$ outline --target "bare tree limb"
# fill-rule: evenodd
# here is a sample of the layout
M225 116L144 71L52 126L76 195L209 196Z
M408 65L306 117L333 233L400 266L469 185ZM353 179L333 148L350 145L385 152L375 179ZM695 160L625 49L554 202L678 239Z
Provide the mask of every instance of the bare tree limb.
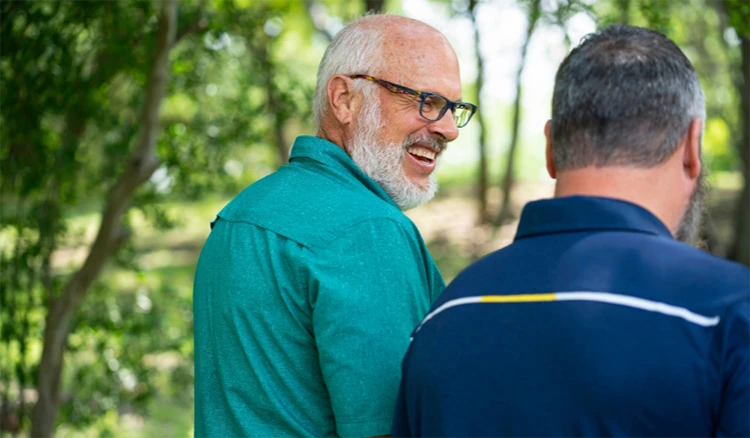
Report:
M365 12L370 13L380 13L384 12L385 8L385 0L364 0L364 4Z
M734 242L729 255L731 259L750 266L750 226L747 215L750 210L750 35L742 35L740 48L741 58L742 78L737 87L740 92L741 107L740 112L743 122L742 136L741 140L736 142L739 157L742 165L743 187L736 202L736 207L734 223Z
M173 43L171 47L173 47L179 43L183 38L191 34L199 31L205 29L208 25L208 20L204 17L202 17L187 27L183 29L177 34Z
M478 224L485 224L490 222L488 207L487 191L489 186L487 140L487 131L482 112L480 110L474 118L479 127L479 140L478 144L479 152L479 164L477 186L478 214ZM477 75L476 84L476 102L479 108L483 108L482 89L484 86L484 60L480 48L481 43L480 32L478 22L478 0L469 0L469 13L473 29L473 38L476 60Z
M284 132L285 118L282 113L282 99L274 83L274 77L276 73L276 68L271 58L271 53L269 53L271 41L266 38L262 38L253 50L254 55L262 65L260 79L263 84L266 95L266 100L269 114L273 115L273 141L276 147L280 166L289 162L290 145Z
M158 116L168 76L168 56L175 37L177 0L164 0L161 9L154 60L147 84L146 98L142 108L140 138L127 167L113 188L104 210L96 238L82 267L74 274L60 297L51 299L45 327L43 352L40 364L38 387L39 398L34 411L30 436L37 437L48 437L52 434L57 413L63 357L67 342L71 320L94 280L98 277L107 261L127 238L121 227L122 219L137 188L149 179L160 163L155 150L159 125Z
M531 0L529 6L528 19L529 21L525 39L521 49L521 55L515 79L516 93L514 104L512 130L511 139L506 160L502 188L502 204L495 220L495 225L498 226L508 219L512 217L511 206L511 191L514 184L514 163L515 155L519 141L521 104L522 94L522 74L525 67L528 49L531 40L538 22L541 17L542 12L541 5L541 0Z
M206 0L201 0L198 7L198 19L189 25L184 28L177 31L176 35L170 47L171 49L178 44L182 39L191 34L202 30L208 27L208 20L205 15Z

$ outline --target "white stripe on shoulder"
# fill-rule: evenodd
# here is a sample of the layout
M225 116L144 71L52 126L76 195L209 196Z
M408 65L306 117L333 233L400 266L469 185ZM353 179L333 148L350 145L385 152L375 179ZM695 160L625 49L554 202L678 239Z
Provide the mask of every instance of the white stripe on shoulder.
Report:
M710 317L694 313L683 307L675 306L660 302L624 295L602 292L562 292L556 294L556 301L594 301L615 304L644 310L681 318L687 321L701 326L708 327L718 325L720 319L718 316Z
M510 304L559 301L583 301L609 303L643 310L680 318L688 322L705 327L717 326L720 321L719 316L706 316L695 313L685 308L664 303L631 296L604 292L560 292L552 294L539 294L539 299L534 299L535 294L489 296L476 296L460 298L448 301L426 315L414 332L415 335L425 323L440 313L454 307L470 304ZM524 298L517 300L513 297ZM551 295L555 298L550 299Z
M448 301L436 309L432 312L426 315L422 321L419 327L421 328L421 326L433 317L439 313L449 308L466 304L479 303L482 297L480 296L476 296L474 297L467 297Z

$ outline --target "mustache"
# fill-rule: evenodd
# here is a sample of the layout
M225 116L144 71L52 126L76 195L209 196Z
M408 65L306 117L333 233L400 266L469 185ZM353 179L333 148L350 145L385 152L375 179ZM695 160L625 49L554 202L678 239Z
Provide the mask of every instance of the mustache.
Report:
M425 146L431 149L436 153L440 153L447 148L447 141L437 139L427 135L413 136L409 135L406 139L403 144L403 148L406 149L418 143L422 146Z

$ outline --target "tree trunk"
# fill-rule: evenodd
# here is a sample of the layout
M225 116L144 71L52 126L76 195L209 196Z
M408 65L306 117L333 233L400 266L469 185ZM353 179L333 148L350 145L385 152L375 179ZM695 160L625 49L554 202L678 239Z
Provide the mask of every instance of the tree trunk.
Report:
M259 41L257 37L254 51L256 56L262 67L262 75L261 79L264 87L269 115L272 117L272 135L279 161L279 166L287 164L289 160L290 149L290 145L284 132L284 128L287 118L283 115L282 100L279 91L274 83L274 78L276 69L271 58L269 51L271 40L264 36Z
M743 188L736 203L736 207L734 223L734 245L729 255L731 259L750 266L750 156L750 35L743 35L741 41L742 63L742 79L739 83L739 89L741 98L742 142L735 142L739 149L738 154L742 163Z
M479 224L487 224L490 220L487 205L488 175L487 138L486 128L481 111L483 107L481 91L484 85L484 71L483 66L484 62L480 48L480 35L477 20L477 8L478 0L470 0L469 9L472 23L475 53L477 65L476 93L475 97L479 111L474 117L475 123L478 124L479 132L479 140L478 144L479 156L479 162L477 188L478 214L478 220Z
M169 72L168 54L175 37L177 0L163 0L159 20L154 62L147 83L146 97L140 120L141 124L140 139L128 166L114 187L105 207L97 236L82 267L73 276L59 297L51 297L45 327L42 356L39 367L38 400L33 413L30 437L47 437L52 435L58 410L60 384L65 350L72 318L91 285L101 272L106 262L124 241L125 237L120 227L123 216L136 189L149 179L160 163L155 151L158 128L158 115Z
M529 11L528 18L529 22L525 40L522 47L520 60L515 80L516 86L516 94L514 103L513 116L512 134L505 165L505 169L502 187L502 205L496 218L495 225L500 225L509 218L512 217L511 208L511 193L514 183L514 163L518 142L520 123L520 112L522 92L521 80L526 60L528 48L541 12L540 0L531 0L529 7Z
M619 19L620 24L626 24L624 25L630 24L630 12L631 0L617 0L616 5L619 9L620 14Z
M365 12L368 13L380 13L384 12L385 0L364 0Z

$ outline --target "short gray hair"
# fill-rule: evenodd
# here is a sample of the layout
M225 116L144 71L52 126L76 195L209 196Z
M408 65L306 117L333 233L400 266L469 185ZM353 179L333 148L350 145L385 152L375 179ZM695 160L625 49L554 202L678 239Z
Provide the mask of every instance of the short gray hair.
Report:
M327 107L327 85L332 76L339 74L347 75L356 74L377 74L375 69L381 66L382 30L375 26L368 26L366 22L376 15L370 15L359 19L349 25L338 33L326 50L319 66L316 87L313 99L313 117L316 130L320 128L322 117ZM355 81L355 90L361 90L371 85L369 81Z
M600 32L588 35L564 60L556 75L552 106L552 133L554 163L558 171L580 169L591 165L652 167L661 163L671 156L686 133L690 122L697 117L705 121L705 102L698 77L691 63L679 48L665 36L652 30L616 24Z

